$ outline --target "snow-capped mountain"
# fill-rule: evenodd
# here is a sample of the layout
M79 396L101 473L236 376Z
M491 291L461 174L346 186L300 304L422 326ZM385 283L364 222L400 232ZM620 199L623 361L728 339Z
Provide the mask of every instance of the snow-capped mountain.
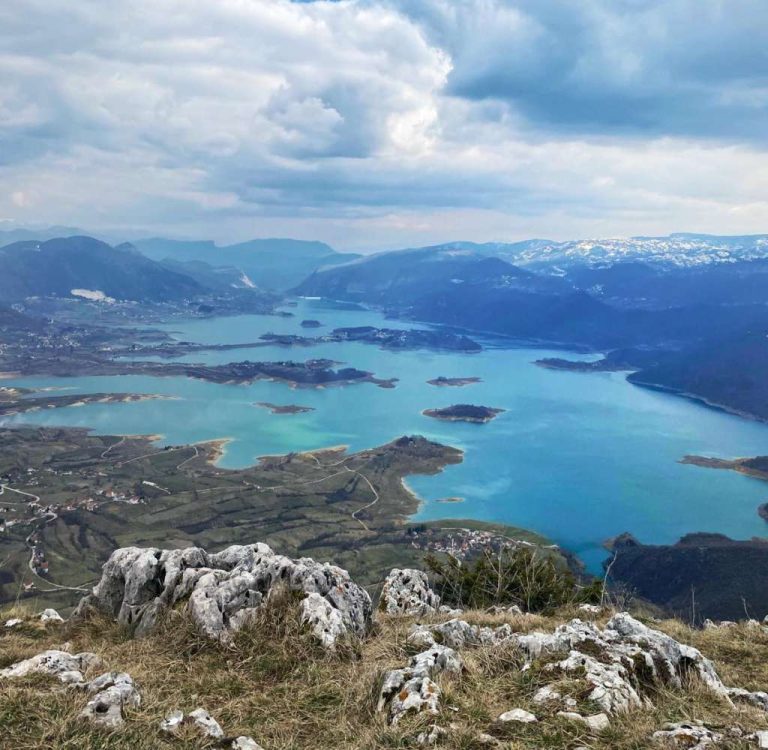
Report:
M632 261L681 267L690 267L716 263L727 263L768 257L768 235L736 236L720 236L678 233L662 237L640 237L585 240L547 243L539 240L507 246L504 250L497 244L495 253L512 263L524 266L556 266L565 267L577 264L602 265L625 261Z

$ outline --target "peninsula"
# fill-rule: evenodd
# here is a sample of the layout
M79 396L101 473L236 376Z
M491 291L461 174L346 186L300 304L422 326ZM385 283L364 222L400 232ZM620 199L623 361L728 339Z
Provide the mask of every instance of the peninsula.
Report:
M70 394L54 396L47 395L43 396L32 395L25 396L29 393L37 393L33 390L25 389L0 389L0 416L9 416L28 412L72 406L81 406L94 403L108 404L113 403L126 403L150 400L171 399L176 397L157 394L116 393L108 393Z
M707 468L732 470L758 479L768 480L768 456L761 456L749 458L724 459L694 455L686 455L680 461L681 464L694 465Z

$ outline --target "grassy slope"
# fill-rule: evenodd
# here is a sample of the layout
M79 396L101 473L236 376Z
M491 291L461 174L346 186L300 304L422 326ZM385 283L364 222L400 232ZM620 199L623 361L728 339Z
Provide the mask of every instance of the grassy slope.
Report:
M404 639L412 620L380 618L374 635L337 656L322 655L298 626L295 610L289 605L241 633L229 648L199 639L182 613L173 613L163 630L148 638L132 641L116 625L100 621L76 625L41 625L35 622L9 632L0 632L0 668L68 640L74 652L93 650L104 658L106 669L128 671L139 685L143 698L142 708L128 711L125 729L112 734L92 728L76 717L87 700L82 693L60 689L58 683L37 677L0 683L0 725L3 729L2 747L36 750L52 748L118 750L215 747L190 733L172 741L161 736L157 726L168 710L204 707L219 721L228 735L249 734L267 750L366 750L415 747L415 736L434 722L452 730L439 747L470 750L479 732L491 732L503 740L503 748L515 749L587 747L591 750L640 750L652 746L648 738L667 721L702 720L710 726L740 726L750 731L768 726L765 714L752 708L731 708L693 682L681 690L664 690L650 694L654 706L614 718L608 731L592 737L580 725L555 717L555 711L532 705L531 697L538 688L553 681L539 663L522 673L520 655L512 648L463 650L466 672L459 678L440 678L443 694L440 717L408 716L393 730L374 709L377 684L384 670L404 664L409 656ZM768 635L760 629L743 626L716 631L693 631L673 620L654 625L711 656L726 683L758 690L768 685ZM551 629L575 613L563 610L553 617L516 617L469 613L464 616L471 622L497 625L508 621L518 630ZM493 721L501 712L516 707L530 709L540 718L539 724L501 729ZM560 682L579 702L580 712L596 712L575 689L578 683ZM728 748L749 747L732 741Z

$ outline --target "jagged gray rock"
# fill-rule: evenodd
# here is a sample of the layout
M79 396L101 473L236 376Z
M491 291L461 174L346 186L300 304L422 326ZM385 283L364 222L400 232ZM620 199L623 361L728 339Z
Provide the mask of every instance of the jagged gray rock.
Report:
M266 545L258 543L251 545L233 545L218 553L212 554L195 547L178 550L128 547L115 550L103 567L102 577L89 596L83 597L73 617L81 617L92 607L111 616L120 623L134 628L137 636L152 630L166 611L179 601L187 599L187 609L192 619L207 636L225 641L262 607L268 605L271 593L281 587L304 594L311 599L302 609L316 636L329 648L344 634L364 636L370 629L372 610L370 597L364 589L353 582L346 570L306 558L295 560L275 553Z
M532 698L532 702L536 704L558 703L562 698L561 693L556 690L551 686L544 686L536 692Z
M432 746L436 744L444 737L448 736L448 731L444 728L434 724L428 731L422 732L417 735L416 741L419 746Z
M73 654L59 650L49 650L16 663L0 671L0 679L22 677L35 673L46 674L55 677L67 686L85 690L93 695L79 715L96 724L110 728L117 728L123 724L123 706L140 706L140 695L128 673L106 672L90 681L85 680L83 673L102 664L102 659L92 652Z
M249 736L239 736L233 740L230 746L231 750L265 750Z
M768 693L725 687L712 664L696 649L645 625L626 613L617 613L602 630L596 624L575 619L558 627L551 633L534 632L525 634L515 633L508 624L495 628L482 628L457 619L435 625L413 625L407 639L409 644L420 647L439 642L456 649L467 647L511 642L518 646L529 661L545 656L566 653L567 657L546 666L549 671L576 674L591 685L590 697L607 715L643 706L646 700L641 685L649 677L658 683L680 688L684 674L695 673L710 690L728 701L738 700L768 710Z
M60 623L64 622L64 617L63 619L56 609L48 608L41 613L40 618L39 618L41 622L49 622Z
M526 614L519 605L514 604L508 606L494 605L490 606L486 611L490 614L498 615L503 614L522 616Z
M171 734L175 734L178 729L185 723L194 724L198 731L204 736L219 739L224 737L224 732L219 723L203 708L197 708L186 715L180 710L174 710L168 713L165 718L161 721L160 726L161 731ZM251 739L246 737L236 739L245 741ZM246 748L250 746L246 744L241 746Z
M757 691L751 692L741 688L733 688L727 688L727 695L731 700L741 702L747 703L768 712L768 693L761 691Z
M584 722L584 717L580 714L576 712L572 711L558 711L556 715L559 717L572 721L582 723Z
M182 723L184 719L184 713L179 710L173 710L161 721L160 726L161 731L170 733L175 732Z
M463 610L459 608L453 608L447 605L441 604L437 610L438 614L442 614L447 615L451 617L457 617L463 614Z
M327 649L333 649L337 640L345 634L346 628L341 615L325 598L316 593L312 592L301 602L301 621L310 625L314 634Z
M223 730L218 722L203 708L198 708L189 713L188 718L193 722L203 735L214 738L222 738L224 734Z
M708 630L736 627L737 623L733 621L718 621L716 622L710 619L705 619L703 625L703 629Z
M580 674L593 688L588 697L607 712L612 713L629 710L642 705L642 700L631 680L630 670L623 664L616 662L605 664L590 656L577 651L571 651L568 658L550 666L565 672L574 672Z
M380 601L380 607L386 614L393 615L420 616L436 612L440 606L440 597L431 589L427 575L422 571L411 569L399 569L395 568L389 573L384 583Z
M699 723L679 723L677 724L670 724L663 730L655 732L652 737L654 741L673 747L686 748L686 750L706 750L722 742L724 738L723 734L710 729Z
M440 692L440 688L433 680L443 672L458 674L464 669L461 657L453 649L443 645L433 644L430 648L412 657L407 667L390 671L385 674L378 701L377 708L381 712L388 707L388 721L394 726L402 716L410 711L418 712L424 710L437 714Z
M599 714L590 715L583 718L587 726L592 732L597 733L602 732L610 726L610 721L608 717L605 713L597 713Z
M603 610L601 606L592 604L585 603L578 606L578 610L583 613L591 615L597 615L601 614Z
M537 716L523 709L516 708L504 712L497 717L497 721L504 723L514 722L527 724L528 723L534 723L538 722Z
M89 693L96 693L88 702L80 715L97 725L113 729L120 728L124 724L123 710L125 706L138 707L142 701L131 676L126 673L106 672L85 685Z
M0 671L0 679L22 677L34 673L47 674L56 677L65 684L81 684L85 682L83 673L90 668L98 667L101 663L101 659L96 654L89 652L74 654L59 650L48 650L27 659L18 662Z
M512 637L513 631L509 624L505 624L496 628L473 626L465 621L457 619L452 619L443 623L432 625L416 624L411 626L407 639L408 643L416 647L427 647L438 640L442 644L458 649L469 646L488 645L493 645Z

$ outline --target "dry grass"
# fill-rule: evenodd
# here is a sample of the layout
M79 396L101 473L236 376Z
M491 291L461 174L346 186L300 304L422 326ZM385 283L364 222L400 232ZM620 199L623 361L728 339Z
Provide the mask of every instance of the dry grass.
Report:
M435 723L451 729L439 747L463 750L484 747L475 740L481 731L495 735L509 749L586 747L592 750L638 750L650 747L649 735L668 721L701 720L715 727L738 725L749 731L768 727L765 715L752 708L732 708L694 682L682 690L660 690L653 695L653 707L612 719L611 728L594 737L582 726L555 716L557 707L532 706L531 698L538 688L554 681L538 664L521 672L521 656L512 646L463 651L467 671L459 678L442 679L441 715L408 717L394 730L374 710L376 690L384 670L405 664L410 653L405 641L410 619L380 619L373 637L330 656L320 651L299 625L295 604L288 598L224 647L200 637L182 613L173 613L160 631L145 639L134 640L113 623L98 620L72 625L43 625L28 617L24 625L0 634L0 667L69 641L72 652L93 651L103 657L106 669L128 671L139 685L143 700L141 708L127 711L126 727L115 733L95 729L76 717L87 699L82 693L62 688L57 681L39 677L0 682L0 749L26 750L96 748L100 750L156 750L160 748L213 748L221 745L201 740L190 728L174 739L160 735L159 722L170 710L204 707L219 721L228 736L250 735L268 750L367 750L416 747L415 735ZM740 627L718 631L693 631L672 620L657 625L680 640L696 646L713 659L726 683L754 689L768 688L768 636L759 628ZM551 629L574 613L565 611L549 617L513 617L471 613L464 616L474 623L494 625L509 621L517 630ZM495 723L495 717L514 706L534 711L540 720L536 725L503 727ZM572 679L557 681L558 689L579 701L578 711L594 714L583 685ZM1 621L19 613L0 615Z

